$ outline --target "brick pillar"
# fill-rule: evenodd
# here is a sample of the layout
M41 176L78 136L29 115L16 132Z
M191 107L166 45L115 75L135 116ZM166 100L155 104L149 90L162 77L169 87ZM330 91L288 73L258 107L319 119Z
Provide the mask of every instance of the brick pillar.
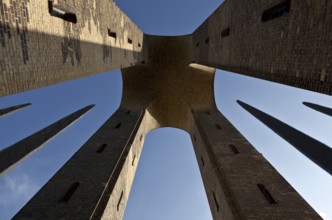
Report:
M28 156L41 147L49 140L65 129L67 127L78 119L88 111L94 107L94 105L89 105L63 118L33 134L14 144L0 151L0 176L7 172L12 168L22 161Z
M12 113L16 111L31 105L31 103L25 103L27 104L23 104L9 107L8 108L0 109L0 117L2 117Z
M121 219L123 215L137 163L142 144L142 127L140 127L145 111L130 111L126 109L119 108L85 144L81 148L21 210L17 214L13 219Z
M208 110L206 111L193 111L193 115L194 121L191 134L196 155L200 169L211 210L214 219L225 219L229 220L234 219L322 219L300 196L287 182L268 162L231 124L218 110Z

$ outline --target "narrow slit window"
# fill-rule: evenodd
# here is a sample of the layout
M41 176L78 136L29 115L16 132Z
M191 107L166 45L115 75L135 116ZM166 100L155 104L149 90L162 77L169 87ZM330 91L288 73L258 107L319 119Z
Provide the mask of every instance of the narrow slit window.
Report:
M216 197L215 192L213 192L213 197L216 207L218 213L219 211L219 204Z
M196 47L199 47L199 42L197 42L196 45Z
M141 47L141 45L142 44L138 43L138 47Z
M119 199L117 205L117 211L119 211L120 206L123 195L123 191L122 191Z
M239 152L235 146L231 144L229 146L233 152L235 154L239 154Z
M209 38L208 36L205 40L205 43L208 44L209 42Z
M203 157L201 156L202 165L204 166L205 165Z
M112 32L109 28L108 30L108 36L114 38L118 37L117 36L116 32Z
M75 182L75 184L74 182L63 197L59 202L64 203L68 203L74 193L77 189L79 185L79 182Z
M132 162L132 166L134 166L136 155L134 155Z
M290 0L287 0L283 2L263 12L262 17L262 22L265 22L282 16L287 15L290 11Z
M107 145L108 144L104 144L100 146L100 148L95 152L99 153L102 153L103 152Z
M131 44L132 44L132 39L128 38L128 43Z
M225 29L221 32L221 36L224 37L229 36L230 30L231 29L227 28Z
M196 141L196 137L194 133L193 138L194 136L194 141Z
M126 114L130 114L131 111L129 109L126 113Z
M117 129L121 127L121 123L117 124L115 128Z
M215 124L216 129L221 130L222 129L220 125L219 124Z
M142 141L142 139L143 135L140 136L140 141Z
M141 64L145 64L145 61L141 61Z
M208 115L210 115L210 112L208 111L205 113Z
M275 204L276 202L275 200L270 193L265 187L263 184L257 184L257 186L262 193L266 199L270 204Z
M48 6L49 12L51 16L57 17L69 22L77 24L77 18L76 14L75 14L71 12L67 12L62 9L58 6L54 6L53 4L53 0L49 0L48 2Z

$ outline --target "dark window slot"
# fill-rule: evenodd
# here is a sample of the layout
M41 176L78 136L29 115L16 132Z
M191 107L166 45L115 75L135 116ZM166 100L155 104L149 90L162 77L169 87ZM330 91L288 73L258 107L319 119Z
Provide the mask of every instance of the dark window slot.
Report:
M205 113L208 115L210 115L210 112L208 111Z
M216 197L215 192L213 192L213 196L216 207L218 213L219 211L219 205Z
M79 182L74 182L76 183L73 183L64 196L59 202L64 203L68 203L70 199L74 193L77 189L79 185Z
M126 113L126 114L130 114L131 111L129 109Z
M138 43L138 47L141 47L141 45L142 44Z
M108 144L104 144L100 146L100 148L95 152L99 153L102 153L103 152L107 145Z
M215 126L218 130L222 129L220 125L219 124L215 124Z
M141 61L141 64L145 64L145 61Z
M123 191L122 191L117 205L117 211L119 211L119 209L123 195Z
M117 124L115 128L117 129L121 127L121 123Z
M128 43L131 44L132 44L132 41L129 37L128 39Z
M287 15L290 11L290 0L287 0L263 12L262 17L262 22L265 22L282 16Z
M205 40L205 43L208 44L209 42L209 38L208 36Z
M118 37L117 36L116 32L112 32L109 28L108 30L108 36L114 38Z
M67 12L57 6L54 6L53 4L53 0L49 0L48 2L48 6L49 12L51 16L57 17L69 22L77 24L77 18L76 14L69 12Z
M140 136L140 142L142 139L143 135Z
M196 47L199 47L199 42L197 42L196 45Z
M194 139L194 141L196 141L196 137L197 136L193 135Z
M229 146L233 152L235 154L239 154L239 152L235 146L231 144Z
M221 32L221 36L224 37L229 36L230 30L231 29L227 28L225 29Z
M257 186L262 193L266 199L270 204L275 204L276 202L268 190L267 190L263 184L257 184Z
M203 157L201 156L202 165L204 166L205 165Z
M135 162L136 155L134 155L132 162L132 166L134 166L134 162Z

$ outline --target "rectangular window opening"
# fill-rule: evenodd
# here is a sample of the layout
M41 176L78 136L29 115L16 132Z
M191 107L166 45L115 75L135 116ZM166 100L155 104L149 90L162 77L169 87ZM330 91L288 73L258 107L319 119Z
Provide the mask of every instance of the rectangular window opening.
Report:
M230 28L228 28L224 29L221 33L221 36L224 37L229 36L230 30Z
M270 204L275 204L276 202L275 200L270 193L265 187L263 184L257 184L257 186L262 193L266 199Z
M239 154L239 152L235 146L231 144L229 146L233 152L235 154Z
M71 12L67 12L60 8L61 7L55 6L53 4L53 0L49 0L48 2L48 6L49 12L51 16L57 17L69 22L76 24L77 22L77 18L76 14L75 14Z
M108 30L108 36L114 38L118 37L117 36L116 32L112 32L109 28Z
M104 144L100 146L100 148L95 152L99 153L102 153L103 152L107 145L108 144Z
M209 42L209 38L208 36L205 40L205 43L208 44Z
M219 211L219 205L216 197L215 192L213 192L213 196L216 207L218 213Z
M138 47L141 47L141 45L142 44L138 43Z
M134 166L134 162L135 162L136 155L134 155L132 162L132 166Z
M215 124L215 126L218 130L222 129L220 125L219 124Z
M143 135L140 136L140 141L142 141L142 139Z
M126 113L126 114L130 114L131 111L129 109Z
M121 123L117 124L115 128L117 129L121 127Z
M123 191L122 190L120 197L118 201L117 207L117 211L119 211L119 209L123 195Z
M196 47L199 47L199 42L197 42L196 45Z
M262 22L265 22L282 16L287 15L290 11L290 0L287 0L283 2L263 12L262 17Z
M131 44L132 44L132 41L129 37L128 39L128 43Z
M204 166L205 165L203 157L201 156L202 165Z
M205 113L208 115L210 115L210 112L208 111Z
M79 185L79 182L74 182L76 183L73 183L64 196L59 202L64 203L68 203L74 193L77 189Z

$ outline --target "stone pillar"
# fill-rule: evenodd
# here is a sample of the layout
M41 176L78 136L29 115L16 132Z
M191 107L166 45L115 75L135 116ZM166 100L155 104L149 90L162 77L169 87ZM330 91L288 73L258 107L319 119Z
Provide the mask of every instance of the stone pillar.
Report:
M227 0L208 18L202 24L193 34L194 59L197 63L241 74L313 91L332 95L331 43L330 35L332 31L331 14L332 1L325 1L277 0L263 1L259 0Z
M321 219L317 213L313 210L272 166L268 162L231 124L220 112L214 109L193 111L193 124L191 134L192 139L197 159L200 169L211 210L214 219L281 219Z
M0 117L2 117L12 113L16 111L31 105L31 103L25 103L27 104L23 104L9 107L8 108L0 109Z
M131 111L127 109L119 108L102 126L49 181L17 214L13 219L113 219L120 219L122 218L136 168L143 142L142 139L145 133L143 119L145 114L145 110L137 111Z
M0 176L7 172L12 168L22 161L28 156L32 154L41 147L49 140L54 137L63 130L71 124L77 120L88 111L94 107L94 105L89 105L59 120L35 133L12 145L0 151Z

